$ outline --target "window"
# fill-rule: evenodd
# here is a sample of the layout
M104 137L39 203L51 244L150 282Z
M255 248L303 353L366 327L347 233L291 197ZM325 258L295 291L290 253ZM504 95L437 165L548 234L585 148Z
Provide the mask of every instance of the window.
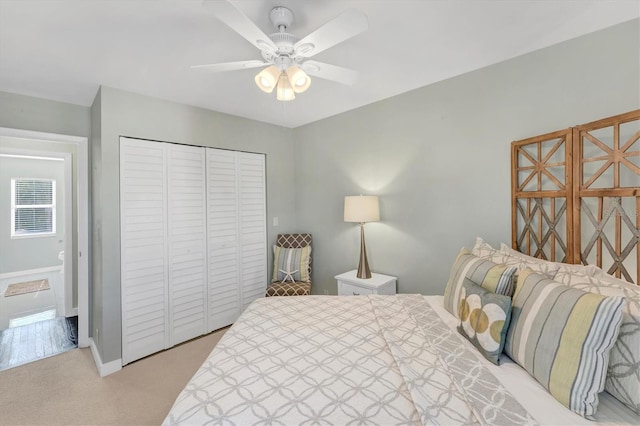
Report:
M55 180L43 179L29 179L15 178L11 180L11 201L12 205L11 214L11 237L18 237L41 236L56 234L56 184Z

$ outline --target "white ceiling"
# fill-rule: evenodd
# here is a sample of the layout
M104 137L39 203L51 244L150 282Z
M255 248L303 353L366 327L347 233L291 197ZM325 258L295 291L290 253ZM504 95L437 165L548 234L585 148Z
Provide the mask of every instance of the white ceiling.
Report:
M290 31L301 38L348 8L357 8L368 16L369 30L319 54L312 59L358 70L360 74L359 82L351 87L313 77L310 89L291 102L280 102L259 90L254 83L255 69L218 73L190 69L191 65L262 58L251 44L217 20L196 0L0 0L0 90L88 106L92 103L99 86L103 85L288 127L296 127L597 30L640 17L640 0L589 1L467 0L231 0L267 34L274 32L267 15L274 5L286 6L294 12L295 20Z

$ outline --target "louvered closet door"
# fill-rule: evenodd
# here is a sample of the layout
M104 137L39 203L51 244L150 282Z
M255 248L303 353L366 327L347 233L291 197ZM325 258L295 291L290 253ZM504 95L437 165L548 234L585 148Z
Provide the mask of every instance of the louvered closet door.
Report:
M207 148L206 152L207 168L207 210L208 272L209 330L215 330L233 323L240 313L239 268L240 243L239 232L237 174L237 152Z
M170 345L172 346L206 333L207 329L207 295L206 291L207 269L206 242L205 157L205 148L167 144L168 154L167 168L168 210L168 248Z
M266 211L265 180L265 156L261 154L243 153L238 153L238 176L239 192L241 263L240 267L241 299L243 311L254 299L264 297L267 280Z
M122 357L124 364L161 350L168 346L169 341L168 306L168 280L166 267L167 255L166 189L165 185L166 153L164 144L121 138L120 147L121 260L122 335L123 339Z

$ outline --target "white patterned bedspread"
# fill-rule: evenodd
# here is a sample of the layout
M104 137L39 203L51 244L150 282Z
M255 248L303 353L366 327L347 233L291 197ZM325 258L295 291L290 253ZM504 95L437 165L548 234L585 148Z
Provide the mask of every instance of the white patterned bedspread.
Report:
M325 424L330 425L377 424L535 424L534 420L446 324L421 295L375 296L351 297L317 296L264 298L253 302L226 333L205 362L178 397L163 424L217 424L238 425L261 424Z

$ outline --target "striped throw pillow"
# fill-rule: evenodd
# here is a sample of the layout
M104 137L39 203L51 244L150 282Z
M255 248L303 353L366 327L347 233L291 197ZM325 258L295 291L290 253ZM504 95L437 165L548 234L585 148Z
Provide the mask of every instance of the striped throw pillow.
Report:
M445 290L444 299L444 307L457 318L461 318L458 312L460 302L462 289L465 278L491 292L509 296L513 293L513 284L516 268L503 265L499 265L487 260L480 259L472 254L467 249L463 248L458 255L451 270L450 276Z
M596 275L568 274L557 273L555 280L570 287L605 296L624 296L627 302L622 312L622 319L619 333L616 341L610 352L608 369L605 390L640 415L640 361L640 286L616 278L593 266Z
M596 412L599 400L598 395L604 388L610 351L619 332L625 299L621 297L607 297L572 288L549 279L529 269L520 272L513 299L512 316L504 349L505 353L526 370L560 402L571 410L585 417L590 417Z
M285 248L273 245L274 257L274 262L272 282L310 282L309 269L311 246L299 248Z

